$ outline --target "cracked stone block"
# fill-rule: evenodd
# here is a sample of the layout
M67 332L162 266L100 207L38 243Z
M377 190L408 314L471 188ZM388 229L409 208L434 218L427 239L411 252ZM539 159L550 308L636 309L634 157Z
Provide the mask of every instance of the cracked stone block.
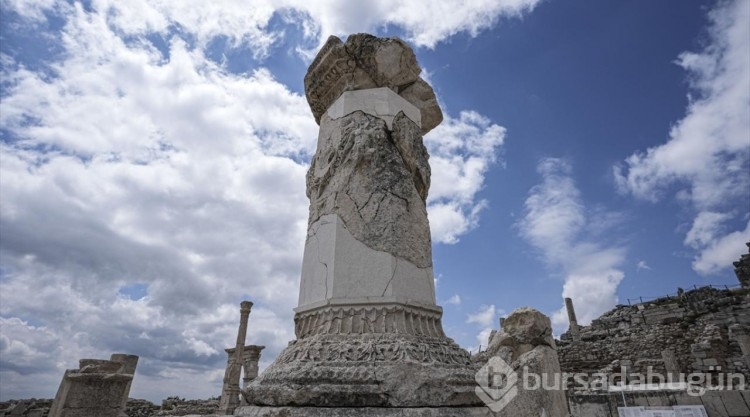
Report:
M325 119L321 125L318 147L307 175L307 194L310 199L309 231L320 217L327 214L337 214L353 237L376 251L387 252L410 262L421 268L428 268L432 266L430 233L425 201L429 185L429 168L427 152L418 133L418 127L401 112L393 120L394 131L388 130L384 120L358 110L338 119Z
M353 303L374 302L379 300L383 302L410 301L434 306L435 294L432 267L422 268L406 260L387 252L374 250L358 240L351 234L338 215L330 214L320 218L311 228L305 249L298 312L329 303Z
M134 355L114 354L110 360L85 359L79 360L79 369L66 370L54 401L50 409L49 417L118 417L124 412L138 357Z

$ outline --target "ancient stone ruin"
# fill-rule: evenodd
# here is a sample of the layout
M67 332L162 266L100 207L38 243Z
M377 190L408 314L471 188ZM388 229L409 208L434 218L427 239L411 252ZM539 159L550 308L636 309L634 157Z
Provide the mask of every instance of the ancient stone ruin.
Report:
M242 301L240 307L240 321L235 349L230 353L223 381L222 392L219 408L219 414L231 415L240 404L240 379L244 355L244 350L249 314L250 314L253 303L249 301Z
M620 305L591 322L589 326L580 326L577 336L570 331L561 335L561 340L557 341L561 370L566 373L616 375L618 382L632 383L630 375L651 375L653 380L644 383L679 381L692 373L704 374L707 382L715 386L735 384L732 389L709 391L701 396L689 396L684 389L653 389L626 395L607 391L606 385L598 390L579 390L580 386L572 385L567 393L571 412L575 417L618 417L617 408L623 406L625 400L632 406L660 406L671 410L673 406L704 406L710 417L750 416L750 391L738 384L742 380L750 382L750 294L747 288L723 289L704 287L686 291L678 291L678 296L670 296L632 305Z
M493 398L486 398L485 401L496 417L552 416L559 417L569 416L565 389L542 389L542 378L552 381L561 371L550 319L535 309L525 307L513 311L502 323L502 329L491 337L487 350L475 356L474 361L484 364L477 376L477 385L482 386L483 378L491 377L491 366L506 367L504 372L520 374L522 371L539 376L539 386L535 389L522 389L520 381L516 380L516 391L499 410L494 410L492 403L497 401ZM483 396L482 392L477 388L477 395Z
M238 408L238 415L328 416L333 415L403 415L414 412L421 416L463 416L487 411L474 393L475 368L469 354L444 334L441 323L442 309L436 305L430 235L425 202L430 184L430 167L421 136L439 124L443 117L432 90L419 76L421 70L411 49L402 40L355 34L344 42L331 36L310 66L305 79L306 96L320 129L317 150L307 175L307 194L311 202L298 305L294 312L296 338L245 392L251 406Z
M80 359L79 364L79 369L66 370L55 398L49 412L49 417L121 417L124 413L131 385L139 356L122 354L113 354L109 360L89 359Z

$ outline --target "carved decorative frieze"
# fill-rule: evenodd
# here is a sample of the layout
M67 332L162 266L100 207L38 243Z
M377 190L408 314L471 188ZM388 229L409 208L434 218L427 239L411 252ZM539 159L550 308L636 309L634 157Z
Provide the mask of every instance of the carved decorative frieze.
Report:
M386 305L330 306L311 311L297 314L295 318L295 332L298 339L320 334L406 334L433 337L444 337L441 321L441 314L439 310L426 309L398 304Z

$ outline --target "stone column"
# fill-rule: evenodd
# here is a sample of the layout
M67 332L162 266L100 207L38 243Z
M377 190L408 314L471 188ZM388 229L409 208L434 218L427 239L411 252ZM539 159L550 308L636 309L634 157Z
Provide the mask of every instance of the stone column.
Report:
M258 364L260 359L261 352L266 346L249 345L244 348L243 369L244 370L243 377L243 389L247 389L249 383L257 377L259 372Z
M234 356L230 355L228 361L223 382L222 393L218 413L226 415L231 415L240 404L239 396L240 394L240 378L242 367L242 361L248 323L248 319L253 303L249 301L243 301L240 306L240 321L237 338L236 346L234 350Z
M569 332L573 340L580 340L580 330L578 325L573 303L572 298L565 298L565 304L569 321L570 326L569 328Z
M419 75L421 69L411 48L399 39L356 34L343 41L331 36L311 64L305 77L305 93L314 117L320 126L317 148L306 177L310 209L295 319L295 339L248 388L247 397L254 405L272 407L347 407L402 408L477 405L481 403L474 393L475 385L470 355L444 334L441 322L443 309L436 305L430 231L426 206L431 174L427 151L421 136L442 122L442 114L432 89Z

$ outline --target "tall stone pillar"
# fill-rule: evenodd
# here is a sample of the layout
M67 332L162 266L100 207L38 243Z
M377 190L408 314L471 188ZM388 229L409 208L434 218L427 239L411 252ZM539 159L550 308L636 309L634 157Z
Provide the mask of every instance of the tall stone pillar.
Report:
M242 370L242 389L246 389L251 381L257 378L259 369L258 363L259 363L261 352L266 346L246 345L243 349L243 354L241 366ZM227 354L227 366L234 366L236 359L236 347L224 349Z
M266 407L262 415L274 415L273 407L297 406L305 416L330 414L330 407L348 408L371 407L383 408L456 407L481 404L474 393L473 371L469 354L444 335L441 321L443 309L436 305L429 225L425 203L430 184L430 167L422 136L442 121L442 114L430 86L418 76L421 70L411 49L402 40L359 34L350 36L345 43L331 36L310 66L305 79L306 97L320 128L317 149L307 175L307 195L310 200L308 229L303 258L299 297L294 319L296 337L260 377L250 384L246 396L253 405ZM454 417L460 415L460 409L453 408ZM362 408L355 413L367 415Z
M249 301L242 301L240 307L240 323L238 331L236 346L234 350L234 356L230 356L226 367L218 413L226 415L231 415L240 404L239 396L240 394L240 377L242 369L243 354L249 316L253 303Z
M569 331L571 336L573 340L580 340L580 329L577 320L572 299L570 298L565 298L565 304L569 321Z

